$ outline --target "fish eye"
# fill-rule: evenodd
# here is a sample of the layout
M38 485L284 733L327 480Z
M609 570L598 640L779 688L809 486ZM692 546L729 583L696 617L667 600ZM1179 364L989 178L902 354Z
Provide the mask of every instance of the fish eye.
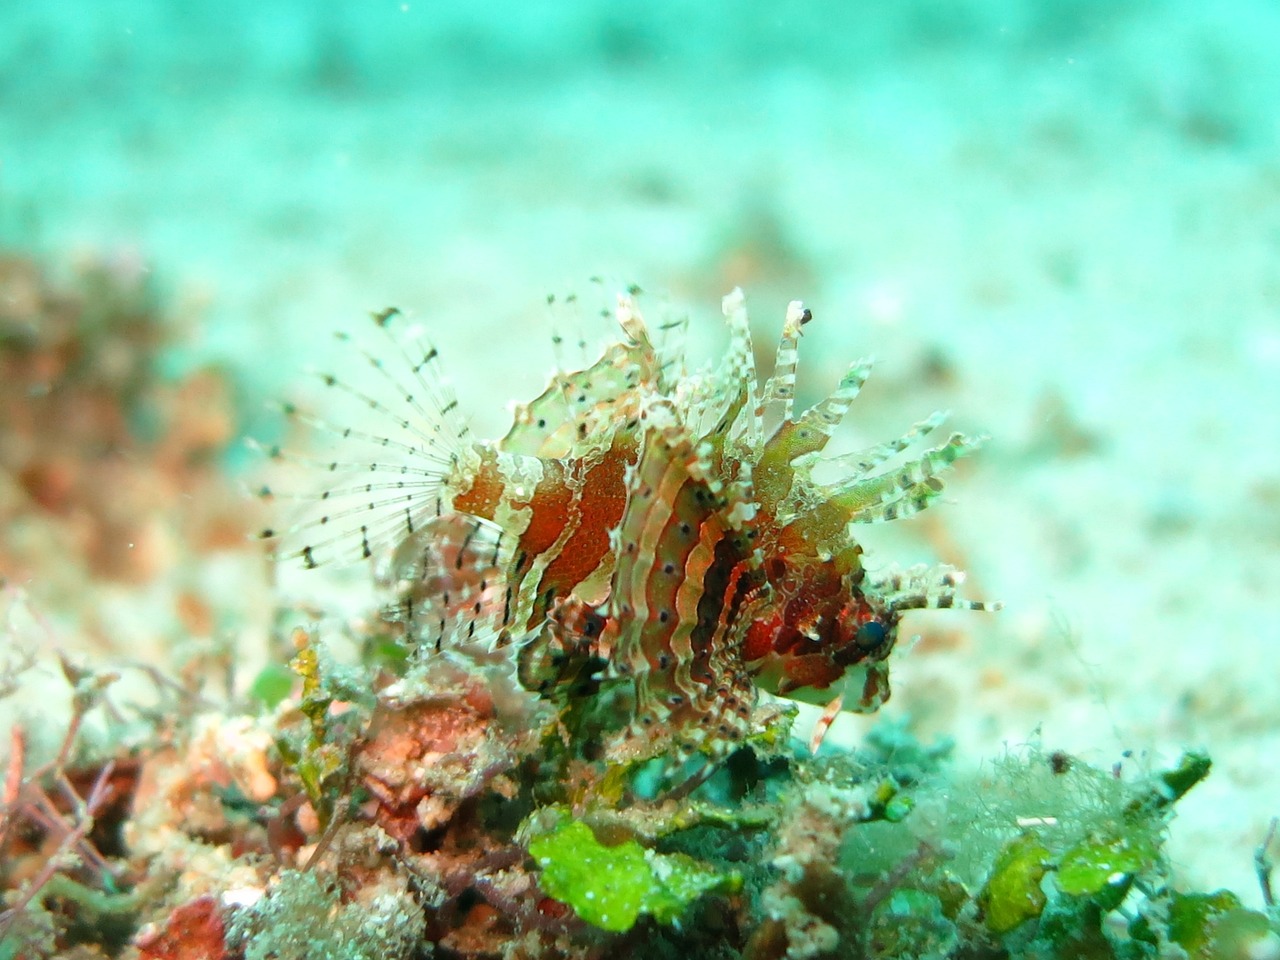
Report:
M878 620L867 620L859 626L854 638L857 646L862 649L868 651L874 650L881 646L887 638L888 631L885 625Z

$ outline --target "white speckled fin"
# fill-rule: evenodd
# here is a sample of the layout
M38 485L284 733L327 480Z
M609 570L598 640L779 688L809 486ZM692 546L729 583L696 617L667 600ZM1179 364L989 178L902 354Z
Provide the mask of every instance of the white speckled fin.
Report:
M327 484L309 493L281 493L265 487L258 492L263 499L296 503L302 516L287 527L263 529L258 538L274 542L276 557L299 559L306 567L361 560L412 535L425 520L438 514L447 486L467 464L471 455L471 435L458 413L457 401L440 374L438 351L413 330L386 338L393 363L357 344L349 334L337 334L345 349L363 358L375 373L370 388L357 387L331 373L317 374L326 388L344 396L355 409L348 424L305 412L290 404L279 405L284 417L336 442L342 457L328 460L312 455L294 453L277 446L258 446L273 460L300 465L327 480ZM378 326L388 332L400 314L392 309L373 316Z

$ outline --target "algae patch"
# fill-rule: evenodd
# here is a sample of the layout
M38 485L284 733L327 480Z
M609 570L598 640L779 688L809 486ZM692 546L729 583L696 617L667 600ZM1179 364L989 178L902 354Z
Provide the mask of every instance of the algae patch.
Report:
M742 885L738 873L721 873L683 854L658 854L629 839L612 847L601 843L587 824L576 820L564 820L553 829L529 842L529 851L543 871L538 884L547 895L570 906L581 919L604 930L619 933L630 929L643 914L665 924L675 924L691 902L708 892L735 893Z

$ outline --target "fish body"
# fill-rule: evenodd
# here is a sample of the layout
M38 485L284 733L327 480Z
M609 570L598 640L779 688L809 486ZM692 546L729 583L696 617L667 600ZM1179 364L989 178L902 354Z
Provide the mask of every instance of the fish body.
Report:
M657 345L632 295L620 295L615 311L621 335L592 365L557 373L543 394L517 409L509 432L497 442L476 441L456 416L456 403L440 385L432 346L403 350L415 386L405 385L377 356L365 355L393 388L386 401L325 378L402 427L409 439L391 440L356 431L356 440L377 442L388 455L367 466L371 476L324 498L344 505L302 527L297 557L314 566L327 549L357 543L362 557L388 542L382 577L394 597L392 609L407 641L420 650L511 649L520 684L537 695L563 703L592 695L604 684L627 688L626 717L611 752L619 759L641 759L662 754L723 756L751 732L760 691L823 703L842 697L847 710L872 711L889 696L887 664L904 611L927 607L986 608L956 595L960 576L946 566L873 575L864 567L854 525L903 517L926 507L943 489L938 475L977 443L959 434L891 468L885 466L943 421L936 413L893 441L830 459L823 452L871 370L867 360L853 364L828 398L797 414L794 393L799 341L811 315L798 300L788 308L772 377L759 383L743 296L735 290L722 303L731 345L717 368L692 374L685 369L682 345ZM837 480L820 483L813 468L835 461Z

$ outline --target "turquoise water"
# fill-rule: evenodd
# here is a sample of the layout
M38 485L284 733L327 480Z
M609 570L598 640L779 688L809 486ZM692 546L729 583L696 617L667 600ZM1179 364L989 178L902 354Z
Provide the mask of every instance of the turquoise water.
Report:
M884 358L858 428L877 441L938 406L955 408L960 427L993 436L988 452L958 484L943 525L913 539L921 558L941 552L972 570L976 592L1008 601L999 622L926 634L921 656L904 658L893 703L979 758L1042 727L1045 740L1106 764L1124 748L1169 756L1185 745L1207 745L1219 761L1218 784L1188 799L1182 853L1191 870L1242 890L1250 887L1248 854L1274 804L1280 775L1260 761L1280 746L1269 619L1280 545L1280 473L1271 411L1280 406L1280 153L1280 11L1271 3L917 0L891 4L615 3L59 2L0 1L0 244L61 258L89 249L148 266L184 312L201 319L196 351L233 369L250 433L273 430L261 402L294 386L305 363L328 347L326 332L393 302L424 319L443 346L480 433L502 430L508 402L534 395L550 362L537 302L596 273L639 280L707 319L694 339L714 351L718 297L741 283L763 328L775 329L787 300L803 296L819 318L805 342L812 397L861 353Z
M1269 202L1267 167L1276 150L1280 14L1265 3L1044 2L902 2L875 9L861 4L657 3L638 10L605 3L552 4L52 2L10 0L0 8L0 240L16 246L129 248L212 308L215 349L297 349L300 328L333 324L384 301L426 306L463 297L484 334L508 325L537 292L603 272L641 281L707 304L737 282L772 301L820 296L842 315L902 319L946 339L953 323L997 324L997 335L1023 337L1021 316L1072 327L1065 315L1079 314L1086 331L1148 308L1188 304L1218 319L1265 276ZM1056 342L1042 352L1047 365L1062 355Z
M1124 261L1117 293L1134 300L1192 284L1168 264L1202 257L1185 246L1211 238L1233 180L1265 166L1276 147L1280 15L1267 3L1043 2L907 2L884 5L739 3L559 4L35 2L12 0L0 9L0 236L9 244L131 246L172 276L208 282L230 325L279 316L313 294L333 304L336 317L389 297L428 301L504 279L515 305L533 288L612 270L682 293L718 296L730 283L771 284L794 295L830 290L845 303L889 271L931 291L920 309L953 315L979 299L1027 302L1090 282L1091 259Z

